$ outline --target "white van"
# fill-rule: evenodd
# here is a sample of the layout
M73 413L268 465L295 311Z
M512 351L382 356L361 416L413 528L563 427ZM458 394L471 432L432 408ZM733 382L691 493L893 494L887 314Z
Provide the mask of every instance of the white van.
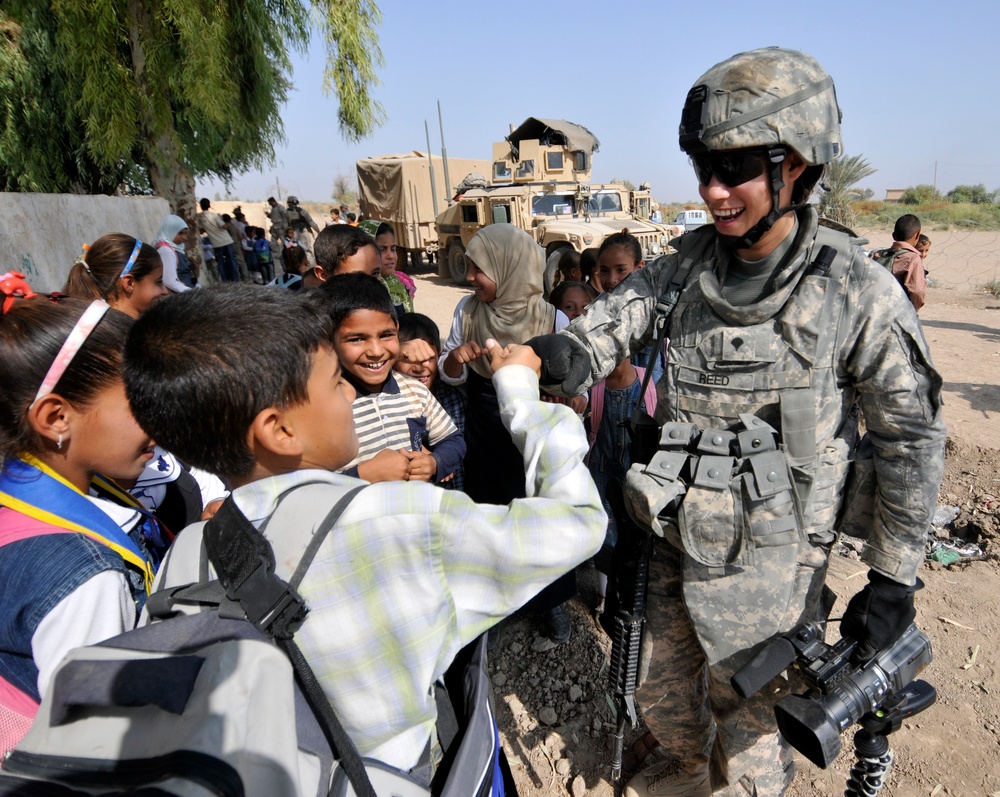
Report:
M679 228L679 234L691 230L709 223L706 210L684 210L677 214L673 222L672 226Z

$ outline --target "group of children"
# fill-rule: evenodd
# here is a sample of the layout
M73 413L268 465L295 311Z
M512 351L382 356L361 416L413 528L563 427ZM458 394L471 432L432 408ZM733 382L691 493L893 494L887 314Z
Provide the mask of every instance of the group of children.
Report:
M347 731L363 753L407 770L414 767L433 730L434 701L428 690L460 648L527 603L547 613L553 643L569 637L564 601L575 592L574 567L614 541L602 488L629 467L623 420L637 402L652 413L656 394L639 396L640 370L625 362L591 392L589 445L579 406L539 401L539 359L523 342L567 325L594 295L586 283L565 280L549 303L543 295L544 256L526 232L500 223L481 230L467 247L468 279L475 292L460 302L445 345L432 319L412 312L412 295L395 272L393 230L384 224L375 237L348 225L329 226L316 238L316 265L300 264L301 292L240 286L179 292L164 301L164 257L179 251L118 234L101 237L72 268L63 295L35 296L23 280L7 279L0 329L0 375L5 383L0 441L0 579L8 585L0 604L0 712L23 734L65 652L132 628L149 591L199 577L199 525L180 528L212 513L226 494L253 523L262 525L289 494L316 523L359 477L372 485L346 510L299 590L313 609L302 631L302 646ZM641 264L625 232L602 247L597 257L604 289ZM170 528L157 516L172 506ZM287 533L270 523L267 536Z

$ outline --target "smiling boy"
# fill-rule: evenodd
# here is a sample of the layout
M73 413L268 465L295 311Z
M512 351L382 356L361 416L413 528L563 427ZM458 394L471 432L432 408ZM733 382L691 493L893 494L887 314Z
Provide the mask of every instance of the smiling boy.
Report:
M418 482L370 484L347 507L321 545L298 590L311 610L295 637L349 737L362 755L411 772L426 786L431 772L417 767L435 732L435 684L462 648L526 602L545 585L598 550L607 520L582 458L588 448L581 425L569 409L537 401L539 359L526 347L500 347L490 340L490 358L504 421L524 453L529 500L498 506L475 504L467 495ZM140 426L187 463L223 476L233 488L231 502L274 546L279 575L286 578L332 506L360 481L336 472L352 459L358 447L352 417L353 388L341 377L328 308L310 292L264 291L249 285L187 292L156 306L135 324L126 345L124 368L127 395ZM155 590L199 581L204 567L203 525L195 523L179 535L159 571ZM272 324L281 326L282 336L265 336L251 348L244 342Z
M393 366L399 356L398 326L391 297L379 281L364 273L334 275L320 286L334 325L334 343L347 379L357 391L354 407L354 418L361 444L358 452L344 471L372 482L394 480L418 480L440 482L450 479L462 463L466 450L464 438L441 405L419 380L393 373Z

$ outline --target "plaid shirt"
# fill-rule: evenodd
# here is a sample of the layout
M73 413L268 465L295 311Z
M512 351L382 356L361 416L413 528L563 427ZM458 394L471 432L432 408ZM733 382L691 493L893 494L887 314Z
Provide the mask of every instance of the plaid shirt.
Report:
M311 610L296 639L327 692L338 716L361 753L406 770L413 768L433 735L436 711L431 685L442 675L460 649L534 596L540 589L597 551L605 535L606 519L597 491L582 460L588 446L580 422L568 407L538 402L538 381L528 368L508 365L494 377L505 423L524 454L528 496L507 506L477 505L466 494L418 482L392 482L370 485L351 502L321 548L299 589ZM294 472L254 482L232 492L237 505L258 527L274 513L280 496L297 485L318 482L301 488L280 512L299 512L316 526L343 492L360 482L344 475L312 470ZM197 580L201 555L200 524L179 535L157 578L156 589ZM268 524L264 531L274 546L280 572L287 577L313 528L307 523Z

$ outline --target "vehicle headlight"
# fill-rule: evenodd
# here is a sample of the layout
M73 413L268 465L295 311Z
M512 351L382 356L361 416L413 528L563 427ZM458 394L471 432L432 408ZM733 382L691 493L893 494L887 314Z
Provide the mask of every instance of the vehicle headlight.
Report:
M659 240L661 248L665 248L667 246L668 240L666 235L661 235Z
M661 247L659 243L654 241L650 248L652 254L657 255L661 252Z

